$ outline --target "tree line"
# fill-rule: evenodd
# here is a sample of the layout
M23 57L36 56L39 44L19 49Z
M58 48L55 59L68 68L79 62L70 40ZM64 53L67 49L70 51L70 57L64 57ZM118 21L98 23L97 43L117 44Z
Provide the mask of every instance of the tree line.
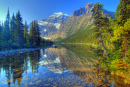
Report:
M40 31L37 21L32 21L30 29L27 28L29 28L26 21L25 20L25 24L23 24L23 21L19 10L16 14L15 16L13 12L13 14L11 18L10 17L10 12L8 8L7 16L6 17L6 21L5 19L4 23L0 23L0 50L8 49L12 48L14 49L26 47L36 47L43 46L47 43L46 42L43 38L40 37ZM49 41L47 41L51 43L53 42Z

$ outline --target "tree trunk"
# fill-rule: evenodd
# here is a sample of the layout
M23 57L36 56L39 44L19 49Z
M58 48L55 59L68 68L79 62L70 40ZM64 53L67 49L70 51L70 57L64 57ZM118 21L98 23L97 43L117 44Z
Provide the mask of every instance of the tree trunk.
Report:
M100 30L100 36L102 44L104 51L105 54L108 60L109 56L107 52L106 48L104 44L101 32Z

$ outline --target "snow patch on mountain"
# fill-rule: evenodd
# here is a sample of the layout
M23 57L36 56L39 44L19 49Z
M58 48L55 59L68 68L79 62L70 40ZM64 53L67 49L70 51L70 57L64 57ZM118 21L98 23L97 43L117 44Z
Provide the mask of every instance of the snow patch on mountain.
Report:
M59 23L54 23L54 25L58 30L61 24Z
M40 25L43 25L44 26L48 24L48 22L44 21L38 21L39 26Z
M59 23L52 23L51 21L51 23L44 21L38 21L38 24L42 26L45 26L50 25L50 26L52 25L55 26L58 30L61 24ZM45 33L47 29L44 29L44 31Z

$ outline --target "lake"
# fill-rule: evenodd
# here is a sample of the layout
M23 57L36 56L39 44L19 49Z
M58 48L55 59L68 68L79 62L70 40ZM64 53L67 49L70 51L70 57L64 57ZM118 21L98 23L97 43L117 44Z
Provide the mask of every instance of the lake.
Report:
M117 83L115 78L113 76L112 77L108 71L104 71L104 70L98 67L99 60L98 62L96 55L91 51L89 46L82 46L78 45L76 46L58 46L57 48L53 47L49 47L49 48L32 51L19 54L17 54L0 59L0 87L9 87L7 86L14 87L95 87L100 86L104 87L109 86L114 87ZM121 83L118 84L119 86Z

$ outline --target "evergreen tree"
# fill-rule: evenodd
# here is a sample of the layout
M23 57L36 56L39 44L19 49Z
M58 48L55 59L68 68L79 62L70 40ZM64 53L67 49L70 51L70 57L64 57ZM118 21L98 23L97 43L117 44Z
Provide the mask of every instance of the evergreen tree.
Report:
M26 21L25 20L24 31L24 43L27 43L28 39L28 26Z
M130 22L130 0L120 0L120 4L119 2L115 15L116 18L116 22L114 28L114 38L113 36L112 41L116 42L119 47L120 45L119 50L120 48L120 53L119 58L127 57L126 56L126 54L128 50L130 42L130 32L129 25L128 25Z
M0 23L0 36L2 33L3 28L1 22Z
M97 3L93 6L95 7L92 9L94 19L96 20L94 22L96 26L97 35L98 34L101 40L102 45L104 50L104 52L108 59L108 56L106 48L103 41L102 32L103 31L102 28L104 25L104 21L107 22L108 21L107 18L103 17L101 13L104 11L102 11L103 5L101 4Z
M4 27L3 21L0 25L0 36L1 40L2 40L4 36L3 33L4 29L3 31Z
M1 21L0 24L0 42L1 42L3 35L2 37L2 32L3 28L1 24Z
M41 40L39 27L37 22L36 24L36 28L37 34L37 46L40 46Z
M10 26L9 28L10 24L10 15L9 8L7 14L6 19L4 24L3 35L3 36L6 42L7 41L8 42L10 38Z
M30 43L32 47L34 44L34 37L35 39L34 34L34 23L32 21L30 29Z
M37 29L36 25L36 21L34 21L34 29L33 27L34 31L34 44L36 47L37 43L37 39L38 41L37 36L37 32L36 27Z
M130 22L130 18L126 20L128 21L126 22L125 22L124 26L123 26L116 24L115 23L114 30L114 38L113 36L112 41L117 42L115 43L119 43L115 45L120 46L118 47L120 50L120 54L119 58L121 58L125 57L129 47L130 41L130 24L129 26Z
M33 46L40 46L40 42L41 40L40 36L40 32L38 24L36 21L34 21L31 23L30 34L30 41L32 45L33 43Z
M3 46L2 48L3 36L2 32L3 30L3 26L0 21L0 50L2 50Z
M10 22L10 33L12 41L14 42L14 33L16 25L15 20L15 18L14 13Z
M24 27L22 22L22 18L19 10L18 13L16 15L16 20L15 18L16 23L16 27L14 33L14 37L15 37L14 41L18 43L18 45L19 43L21 47L23 44L24 37L23 33L24 33L23 27Z
M117 21L119 25L123 26L125 22L126 22L129 17L130 19L130 0L120 0L120 4L119 2L117 9L116 10L115 16Z

